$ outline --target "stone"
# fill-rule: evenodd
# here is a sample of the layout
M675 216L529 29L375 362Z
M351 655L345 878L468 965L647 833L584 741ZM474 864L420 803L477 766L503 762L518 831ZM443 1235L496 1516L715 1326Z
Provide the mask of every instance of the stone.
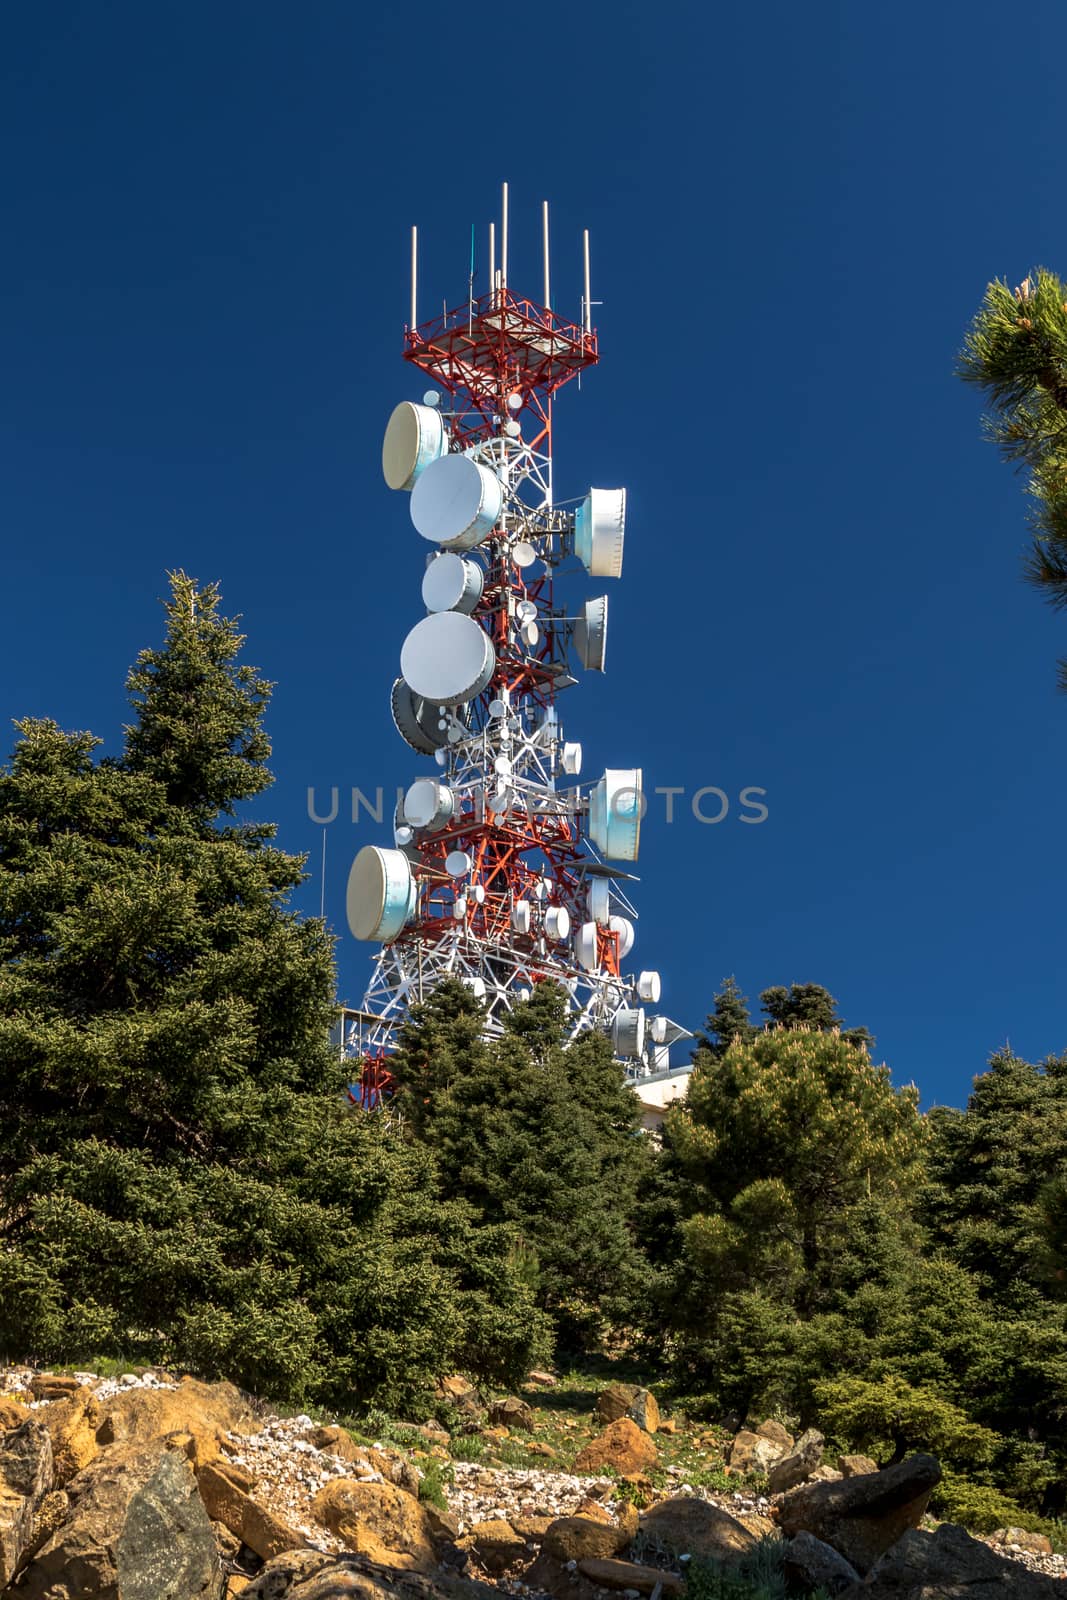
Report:
M656 1431L668 1435L675 1435L678 1431L678 1426L676 1420L672 1418L661 1418L658 1427Z
M470 1551L478 1562L486 1571L499 1576L520 1561L527 1559L526 1541L505 1519L494 1519L473 1524L466 1535L457 1541L459 1549Z
M1053 1554L1053 1547L1047 1536L1020 1528L1006 1528L996 1530L990 1537L993 1543L1006 1546L1013 1546L1018 1549L1033 1554L1044 1555Z
M386 1566L431 1571L435 1565L431 1527L425 1510L419 1501L393 1484L365 1482L352 1479L338 1478L323 1486L316 1494L311 1505L311 1515L340 1538L347 1549Z
M912 1529L903 1534L864 1581L842 1591L842 1600L1019 1600L1063 1600L1063 1580L1030 1571L1020 1563L1005 1558L958 1526L944 1523L933 1533Z
M828 1482L839 1481L843 1478L844 1474L826 1464L817 1467L810 1475L809 1481L818 1482Z
M772 1538L776 1539L780 1537L777 1525L771 1518L755 1512L739 1513L736 1520L757 1539Z
M0 1433L11 1431L18 1427L32 1415L30 1409L21 1403L4 1395L0 1400Z
M858 1454L839 1455L838 1462L838 1467L843 1477L848 1478L867 1475L878 1472L879 1468L877 1462L865 1455Z
M192 1464L197 1472L203 1466L222 1459L222 1441L217 1433L194 1432L183 1430L164 1435L165 1447L181 1452Z
M728 1462L732 1471L750 1474L766 1473L783 1455L782 1447L778 1442L747 1429L742 1429L734 1437L729 1447Z
M578 1504L570 1515L581 1517L590 1517L594 1520L606 1524L613 1524L612 1515L601 1501L587 1494Z
M639 1565L619 1560L586 1560L579 1563L578 1571L598 1587L623 1590L632 1589L638 1593L650 1595L659 1584L663 1596L682 1596L685 1586L683 1579L657 1568Z
M53 1477L52 1447L48 1432L40 1422L32 1418L6 1434L0 1446L0 1588L10 1583L32 1541L35 1519L44 1499L52 1489Z
M458 1517L449 1509L443 1509L429 1501L421 1502L431 1538L437 1543L455 1542L460 1537L460 1525Z
M824 1436L815 1429L808 1429L800 1436L791 1452L781 1457L768 1469L768 1487L771 1494L783 1493L803 1482L821 1465Z
M541 1441L532 1440L526 1443L525 1447L528 1452L536 1455L550 1459L558 1459L558 1453L554 1448Z
M380 1474L386 1481L395 1485L418 1499L421 1479L418 1470L405 1456L395 1451L368 1448L364 1453L371 1467Z
M721 1508L696 1497L681 1496L664 1500L645 1511L639 1519L640 1531L675 1555L687 1554L700 1559L724 1560L733 1559L747 1552L756 1542L755 1538L737 1519Z
M91 1595L106 1600L222 1600L224 1581L211 1524L198 1495L194 1473L182 1454L157 1446L120 1459L100 1457L86 1468L69 1488L70 1510L25 1570L19 1600L82 1600Z
M596 1414L600 1421L610 1423L627 1416L646 1432L655 1433L659 1427L660 1419L658 1404L653 1396L648 1390L635 1385L616 1383L602 1391L597 1399Z
M211 1521L221 1522L238 1539L263 1560L306 1544L306 1538L252 1498L247 1491L252 1481L246 1473L232 1463L207 1463L197 1475L201 1499Z
M70 1497L64 1490L54 1490L44 1496L34 1519L32 1537L23 1557L24 1564L28 1564L51 1536L68 1519L70 1504Z
M440 1380L435 1391L436 1397L452 1406L463 1416L473 1417L481 1414L485 1408L478 1390L468 1379L459 1374L455 1374Z
M528 1375L528 1382L543 1387L555 1387L558 1383L558 1379L552 1374L546 1371L540 1370L533 1370Z
M315 1427L308 1435L308 1440L316 1449L347 1461L364 1460L364 1452L356 1443L346 1429L335 1425Z
M29 1390L34 1399L40 1401L53 1401L76 1393L82 1386L78 1378L72 1376L47 1373L33 1375L29 1384Z
M639 1427L630 1417L624 1416L612 1422L579 1453L574 1462L574 1472L581 1474L593 1474L612 1468L621 1475L636 1473L655 1465L658 1460L658 1453L652 1438Z
M490 1420L494 1425L526 1431L532 1431L534 1424L533 1411L527 1402L515 1396L511 1396L490 1404L489 1412Z
M785 1495L778 1506L778 1524L786 1537L808 1531L840 1552L862 1576L867 1574L878 1558L921 1520L930 1497L941 1476L939 1463L930 1455L918 1454L875 1474L843 1479L839 1482L803 1484Z
M793 1436L775 1419L766 1419L755 1431L758 1436L764 1438L782 1446L782 1455L793 1449L795 1441Z
M832 1547L808 1533L802 1532L787 1542L783 1550L784 1573L788 1582L802 1589L821 1589L831 1596L835 1596L859 1581L859 1575L854 1567Z
M99 1450L96 1434L100 1421L100 1410L89 1388L80 1387L69 1394L50 1403L37 1414L49 1433L52 1443L55 1487L62 1488L80 1471L96 1458Z
M383 1575L368 1571L360 1557L350 1554L331 1555L321 1551L306 1550L284 1554L267 1563L242 1592L242 1600L344 1600L500 1600L500 1592L494 1587L439 1570L432 1580L416 1572L393 1572Z
M234 1385L227 1383L207 1384L194 1379L184 1379L177 1388L169 1390L139 1388L126 1390L99 1402L104 1416L96 1438L102 1450L118 1443L128 1447L143 1446L177 1432L208 1434L231 1432L256 1433L263 1427Z
M559 1518L551 1524L544 1537L544 1548L549 1554L562 1561L591 1559L596 1560L613 1558L631 1542L625 1530L591 1517L574 1515Z

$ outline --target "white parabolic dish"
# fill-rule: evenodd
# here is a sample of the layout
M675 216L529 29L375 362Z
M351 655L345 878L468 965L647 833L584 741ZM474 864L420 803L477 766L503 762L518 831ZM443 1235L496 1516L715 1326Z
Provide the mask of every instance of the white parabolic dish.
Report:
M455 610L468 614L473 611L483 592L484 572L475 560L467 560L453 552L445 552L432 559L422 578L422 599L428 611L435 612Z
M427 466L448 451L448 438L440 412L435 409L405 401L395 406L387 425L382 448L382 463L383 475L389 488L395 490L410 490Z
M467 455L451 453L434 461L419 475L412 492L410 507L412 520L418 532L427 540L455 550L472 549L491 533L502 510L503 492L500 480L490 471Z
M401 850L365 846L357 854L350 870L347 887L346 910L350 930L356 939L389 942L399 934L414 912L416 901L416 887L409 859Z
M641 769L608 769L590 793L588 831L593 844L608 858L630 861L638 860L641 815L644 808Z
M575 552L591 576L619 578L622 571L625 531L626 489L609 490L593 488L577 511L575 521Z
M496 665L495 651L488 633L471 618L455 611L445 611L425 617L409 633L401 651L401 674L415 694L437 705L455 706L476 697L489 683Z

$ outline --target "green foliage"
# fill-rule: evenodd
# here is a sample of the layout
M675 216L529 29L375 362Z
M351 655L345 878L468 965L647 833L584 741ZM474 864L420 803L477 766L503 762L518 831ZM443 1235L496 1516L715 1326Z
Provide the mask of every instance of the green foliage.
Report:
M476 1462L482 1459L485 1453L485 1442L479 1435L461 1435L452 1437L450 1445L450 1453L454 1460L465 1462Z
M837 1002L823 986L809 983L801 984L793 983L789 987L775 986L760 992L761 1006L772 1027L805 1029L824 1032L838 1032L848 1042L873 1048L874 1039L866 1028L845 1029L837 1012Z
M164 649L143 654L130 680L137 714L123 762L93 760L97 740L42 721L21 722L13 760L0 773L0 1355L54 1362L139 1353L146 1361L223 1376L278 1399L412 1404L442 1369L461 1364L498 1382L514 1381L543 1348L544 1328L514 1261L514 1230L482 1223L462 1201L442 1201L431 1155L345 1109L340 1066L328 1044L335 986L330 942L320 922L299 920L286 905L303 863L273 847L271 826L219 821L268 782L261 718L268 686L235 659L241 640L217 610L217 595L176 576Z
M839 1380L819 1380L813 1386L825 1427L857 1444L881 1461L901 1461L909 1451L922 1450L962 1464L980 1464L990 1461L999 1441L992 1431L972 1422L961 1409L930 1390L913 1386L898 1376L875 1381L852 1377Z
M713 1056L721 1056L736 1039L748 1040L757 1030L751 1025L747 999L741 992L735 978L731 976L724 980L722 988L714 995L714 1008L708 1017L704 1029L697 1034L697 1048Z
M516 1271L535 1283L538 1299L566 1345L594 1346L607 1322L622 1318L645 1278L630 1226L636 1186L651 1156L637 1133L639 1108L604 1035L586 1034L567 1046L565 995L547 982L508 1015L502 1039L488 1043L481 1037L482 1015L478 1002L460 982L444 982L412 1013L401 1034L395 1062L406 1120L416 1138L433 1151L448 1190L463 1195L486 1223L515 1225L526 1253L515 1260Z
M1062 1550L1064 1541L1062 1527L1055 1521L1029 1512L988 1484L974 1482L946 1469L930 1501L930 1511L941 1520L956 1523L975 1533L990 1533L999 1528L1013 1527L1046 1534Z
M785 1600L788 1595L798 1593L787 1586L784 1570L784 1546L782 1541L764 1538L735 1561L725 1563L707 1560L694 1560L686 1566L686 1600ZM825 1590L800 1591L807 1600L826 1600Z
M454 1481L454 1474L448 1465L432 1460L427 1462L423 1468L419 1486L419 1499L432 1505L442 1512L448 1512L448 1503L445 1491L447 1486Z
M1034 538L1027 566L1028 576L1057 608L1067 604L1067 288L1058 276L1041 267L1013 291L1001 280L990 284L965 342L958 369L961 377L984 391L991 408L986 420L986 432L1008 458L1028 467ZM1061 663L1061 686L1067 687L1067 664Z

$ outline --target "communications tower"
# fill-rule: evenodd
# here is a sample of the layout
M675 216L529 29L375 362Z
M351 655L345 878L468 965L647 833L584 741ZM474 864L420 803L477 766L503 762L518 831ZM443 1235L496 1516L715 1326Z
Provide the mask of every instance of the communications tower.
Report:
M604 671L609 596L578 599L578 578L619 579L623 570L626 490L592 488L574 503L555 499L552 460L552 399L556 391L599 360L591 312L588 231L583 235L584 291L577 324L551 308L547 203L543 206L544 290L541 303L513 293L508 280L508 185L504 186L498 263L495 224L489 226L489 290L460 303L427 323L416 320L417 232L412 229L411 316L404 335L404 359L436 385L418 401L402 400L389 418L381 454L387 486L406 496L414 531L428 546L421 596L425 614L406 634L390 705L397 732L421 762L396 808L393 846L361 848L349 873L346 911L352 935L380 946L361 1010L345 1014L346 1051L358 1065L352 1096L372 1107L392 1088L389 1060L392 1037L408 1007L447 974L461 979L484 1004L486 1035L500 1033L503 1015L540 981L555 979L570 996L572 1037L589 1028L604 1030L634 1080L666 1073L670 1044L688 1032L651 1008L660 1001L661 979L654 969L627 973L637 917L627 892L638 853L643 800L641 768L609 769L591 783L582 779L582 746L565 738L557 702L582 671Z

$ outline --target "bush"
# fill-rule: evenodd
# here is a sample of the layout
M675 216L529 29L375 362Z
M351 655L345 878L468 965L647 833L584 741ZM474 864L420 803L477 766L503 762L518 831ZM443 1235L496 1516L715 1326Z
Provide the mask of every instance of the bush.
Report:
M1026 1511L1015 1502L990 1485L973 1482L946 1470L931 1499L930 1510L938 1519L959 1524L973 1533L989 1533L999 1528L1014 1527L1045 1534L1060 1548L1064 1548L1064 1530L1060 1524Z
M780 1540L762 1539L735 1563L725 1564L713 1561L695 1560L688 1565L686 1600L785 1600L788 1595L798 1593L788 1589L783 1569L784 1547ZM805 1591L806 1600L828 1600L825 1590Z

